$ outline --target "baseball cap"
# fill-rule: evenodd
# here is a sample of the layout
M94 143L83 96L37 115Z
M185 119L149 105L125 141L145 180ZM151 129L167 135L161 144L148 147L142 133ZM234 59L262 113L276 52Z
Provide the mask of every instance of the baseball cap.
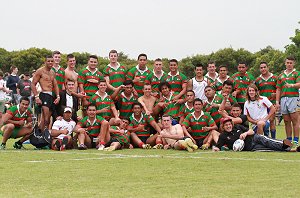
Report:
M72 109L69 107L65 107L64 109L64 113L67 112L71 112L72 114Z
M224 123L228 121L232 121L232 119L228 117L224 117L226 118L221 118L221 123Z

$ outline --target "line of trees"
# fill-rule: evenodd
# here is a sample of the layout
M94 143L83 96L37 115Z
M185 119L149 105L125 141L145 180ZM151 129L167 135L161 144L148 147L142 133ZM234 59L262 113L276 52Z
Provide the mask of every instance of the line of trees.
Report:
M194 76L194 72L193 69L195 64L200 63L206 65L211 60L215 61L217 66L221 65L225 65L228 67L231 74L235 72L237 64L241 61L247 64L250 72L255 76L259 76L259 64L262 60L268 63L273 73L277 74L285 69L284 62L286 56L293 55L298 61L295 68L300 69L300 30L296 28L294 37L289 37L292 43L286 46L284 51L277 50L270 46L264 48L257 52L253 53L242 48L235 50L232 48L227 48L221 49L208 55L199 54L191 57L187 57L179 61L179 69L190 78ZM43 48L33 48L22 50L9 52L3 48L0 48L0 69L4 72L8 72L10 67L14 65L18 67L21 73L27 71L31 71L38 68L43 64L45 56L51 54L50 50ZM86 52L82 53L74 52L77 62L77 69L83 68L87 63L88 58L90 54ZM136 66L137 62L135 59L130 59L125 53L121 52L119 54L119 61L129 68ZM99 57L99 67L101 71L109 62L108 58ZM163 57L163 60L165 71L168 71L168 59ZM63 53L61 65L66 66L66 54ZM149 67L152 68L153 60L149 60Z

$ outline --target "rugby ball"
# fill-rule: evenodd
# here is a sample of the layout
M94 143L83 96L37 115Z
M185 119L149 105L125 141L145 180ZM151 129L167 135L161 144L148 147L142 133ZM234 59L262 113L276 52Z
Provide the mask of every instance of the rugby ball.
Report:
M236 152L238 151L242 151L244 147L245 144L243 140L239 139L238 139L234 142L233 147L233 151L237 151Z

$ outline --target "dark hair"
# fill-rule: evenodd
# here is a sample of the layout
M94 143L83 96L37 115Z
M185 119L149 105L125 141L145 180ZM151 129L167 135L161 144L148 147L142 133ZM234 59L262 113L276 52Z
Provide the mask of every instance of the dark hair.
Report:
M156 61L154 62L158 61L162 62L162 59L158 58L154 60Z
M95 55L90 55L89 58L90 60L92 58L97 60L98 62L98 57Z
M240 108L241 110L241 108L240 104L236 103L234 103L231 107L231 108L236 107Z
M47 55L46 54L45 59L51 59L49 58L53 59L53 56L49 55Z
M107 83L105 79L101 79L101 81L100 79L98 84L103 83L101 82Z
M90 106L91 108L91 106L97 108L96 105L97 104L91 103L87 106L87 108L88 110Z
M173 59L169 60L169 63L174 62L177 64L178 64L178 61L176 59Z
M132 80L126 80L123 82L123 85L127 86L125 85L130 85L134 86L134 84Z
M133 107L137 105L141 107L139 108L143 108L142 104L138 102L134 102L132 105L131 109L135 108Z
M118 54L117 50L110 50L109 55L112 53L114 53Z
M170 90L171 88L171 87L169 83L165 81L164 81L160 83L159 86L159 91L161 92L163 86L167 86Z
M190 92L194 94L195 97L195 92L192 90L187 90L186 93Z
M66 86L68 82L72 82L75 83L75 80L69 78L65 80L65 81Z
M288 56L286 59L288 60L295 61L295 57L293 56Z
M170 117L172 121L172 116L168 114L164 114L163 116L162 114L162 118L166 117Z
M61 52L56 50L57 51L53 51L52 56L54 56L56 54L61 54Z
M223 82L223 86L228 85L232 87L232 89L234 85L232 81L230 80L226 80Z
M264 61L263 61L259 63L261 64L259 65L263 64L266 64L268 67L268 63Z
M4 74L1 70L0 72L0 76L2 76L3 78Z
M145 56L147 61L147 55L143 53L138 55L138 60L139 60L141 56Z
M13 72L13 70L17 68L17 67L13 65L13 66L10 67L10 71Z
M243 61L239 61L238 64L245 64L247 67L247 64Z
M210 60L208 63L209 64L214 64L215 66L215 61Z
M20 99L20 104L21 102L21 101L26 100L24 101L30 102L29 98L25 96L22 96Z
M197 67L202 67L202 69L204 69L204 65L201 63L197 63L194 67L195 71Z
M219 66L219 70L222 68L226 68L227 71L228 69L229 68L225 65L221 65Z
M130 118L128 117L124 117L121 119L129 121L130 124Z
M68 60L75 57L73 54L68 54L67 56L67 60Z
M203 101L201 99L197 98L195 100L194 98L193 105L196 104L194 103L198 101L201 102L202 106L203 105Z
M209 89L207 88L212 88L210 89L215 90L212 86L208 85L209 86L206 86L204 90Z

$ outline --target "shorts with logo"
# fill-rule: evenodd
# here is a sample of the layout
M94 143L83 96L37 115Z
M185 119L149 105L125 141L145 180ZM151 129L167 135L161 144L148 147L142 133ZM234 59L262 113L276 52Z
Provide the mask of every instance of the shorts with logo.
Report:
M54 99L52 95L45 93L41 92L39 95L39 97L42 102L42 106L45 106L49 108L49 110L53 111L54 109Z

